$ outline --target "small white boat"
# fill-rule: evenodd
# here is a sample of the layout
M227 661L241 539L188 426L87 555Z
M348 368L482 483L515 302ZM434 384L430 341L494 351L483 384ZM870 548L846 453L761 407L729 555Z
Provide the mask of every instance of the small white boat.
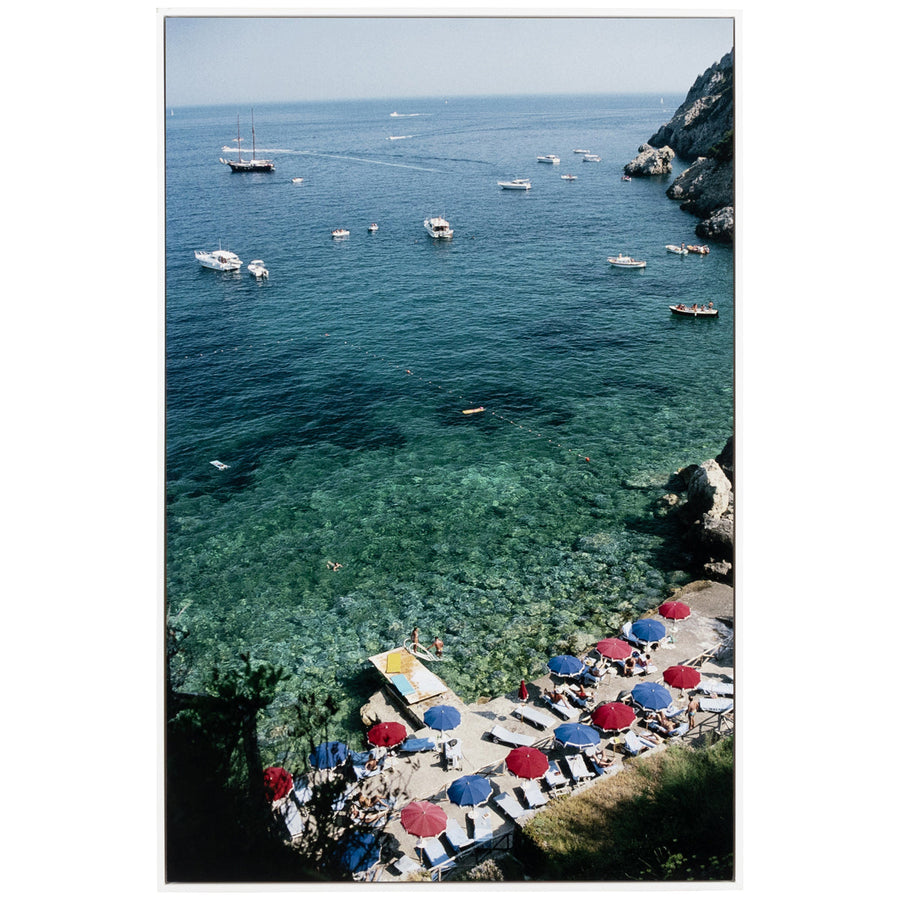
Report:
M681 246L669 244L664 248L669 252L681 255L687 255L689 252L686 247L682 244Z
M204 267L221 271L236 271L240 269L242 262L235 253L221 249L214 251L195 251L195 257L200 264Z
M379 227L377 223L371 223L368 227L368 232L371 233L377 232Z
M589 150L581 149L576 149L572 151L575 154L585 155L589 155L590 151Z
M349 237L350 233L348 229L337 228L331 231L331 236L336 239Z
M597 162L601 161L601 156L593 154L588 154L583 157L582 162Z
M438 216L424 219L424 225L425 229L432 238L443 239L450 239L453 235L453 231L446 219Z
M250 262L247 267L249 272L259 279L268 278L269 272L262 259L255 259Z
M552 155L537 156L537 162L547 163L551 164L556 165L560 163L560 159L558 156Z
M561 176L561 180L573 181L577 179L577 176L575 176L571 174L565 174Z
M630 175L623 175L621 179L624 182L629 182L632 180Z
M608 262L614 266L628 268L642 268L646 267L646 261L641 261L620 253L615 257L609 257Z
M301 177L294 177L296 178L292 178L292 183L295 184L299 184L303 182L303 178Z
M509 190L530 190L532 186L530 180L523 178L517 178L510 181L502 181L497 183L502 189Z
M718 317L718 310L714 308L712 301L706 306L699 306L695 302L691 307L684 304L673 305L669 307L672 313L678 315L698 317Z
M702 255L708 255L710 251L709 247L706 245L687 245L686 249L690 253L694 253Z
M211 460L211 464L219 470L222 471L228 469L230 466L218 460Z

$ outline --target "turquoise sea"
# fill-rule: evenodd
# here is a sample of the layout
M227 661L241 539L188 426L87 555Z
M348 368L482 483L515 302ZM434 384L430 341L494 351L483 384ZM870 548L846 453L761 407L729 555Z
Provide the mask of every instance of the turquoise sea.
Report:
M734 266L732 249L714 244L708 257L668 255L666 243L697 243L694 220L664 195L671 178L621 180L622 168L684 98L634 95L410 100L255 106L257 154L275 159L275 173L235 174L217 160L234 154L237 115L249 151L251 109L212 107L165 110L166 341L166 588L169 619L188 631L181 660L185 688L199 688L213 665L228 664L244 651L289 671L285 700L302 688L330 689L343 703L334 728L352 737L358 705L373 688L366 657L402 643L416 624L427 641L440 634L448 649L438 672L465 700L502 693L542 670L548 656L608 631L623 616L660 603L670 586L688 579L654 508L672 471L717 454L733 430ZM200 268L193 251L220 247L235 251L246 264L238 274ZM668 304L711 301L720 308L719 320L697 321L672 317ZM453 241L437 243L425 235L423 219L443 214L455 230ZM605 259L620 252L648 260L643 271L615 270ZM496 181L530 176L531 192L501 191ZM245 268L254 257L264 259L271 277L259 283ZM559 166L539 164L536 157L550 152L562 158ZM576 147L603 156L600 163L583 163ZM336 226L351 230L345 241L330 238Z

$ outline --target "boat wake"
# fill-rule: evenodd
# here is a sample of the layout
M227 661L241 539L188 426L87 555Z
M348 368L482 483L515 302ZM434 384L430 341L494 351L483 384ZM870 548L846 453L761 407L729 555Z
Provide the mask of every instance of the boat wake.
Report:
M320 153L312 151L292 151L298 153L325 158L354 161L376 165L409 169L426 172L432 172L436 173L442 170L409 164L390 162L379 160L355 157L343 155Z

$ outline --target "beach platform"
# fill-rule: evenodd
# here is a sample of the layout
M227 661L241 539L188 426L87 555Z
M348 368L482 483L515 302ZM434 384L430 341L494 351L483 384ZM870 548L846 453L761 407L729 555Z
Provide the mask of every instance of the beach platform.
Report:
M417 711L423 714L432 701L451 693L445 683L425 666L417 657L403 646L369 657L369 661L383 677L390 691L420 723L424 723Z

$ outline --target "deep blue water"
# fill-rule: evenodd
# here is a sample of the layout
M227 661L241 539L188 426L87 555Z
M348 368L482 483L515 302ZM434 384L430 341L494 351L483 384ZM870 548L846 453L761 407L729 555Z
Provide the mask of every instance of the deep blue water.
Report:
M695 220L664 196L670 178L621 181L622 167L676 109L681 97L603 96L432 100L256 106L257 153L277 161L274 174L234 174L217 159L234 153L238 112L245 151L250 148L250 109L181 108L166 118L166 314L167 590L170 615L190 631L191 685L244 650L291 672L289 688L328 687L344 698L347 724L364 692L366 657L400 643L417 623L424 637L443 636L449 650L439 672L464 699L506 691L574 637L598 635L620 616L658 603L669 586L686 578L670 555L654 506L671 471L717 454L733 429L733 258L731 249L714 245L708 257L667 255L665 243L695 242ZM245 260L240 274L201 269L192 252L222 245ZM667 304L711 300L721 309L718 321L673 318ZM443 214L456 231L451 243L435 243L423 230L423 218ZM620 251L649 261L644 271L614 270L605 260ZM532 178L531 192L502 192L495 182L519 176ZM259 284L246 270L247 261L264 258L271 278ZM602 155L601 163L582 163L575 147ZM535 162L547 152L562 157L559 167ZM329 236L340 225L352 233L344 242ZM460 410L481 405L486 412L465 417ZM222 473L209 464L214 458L231 466Z

